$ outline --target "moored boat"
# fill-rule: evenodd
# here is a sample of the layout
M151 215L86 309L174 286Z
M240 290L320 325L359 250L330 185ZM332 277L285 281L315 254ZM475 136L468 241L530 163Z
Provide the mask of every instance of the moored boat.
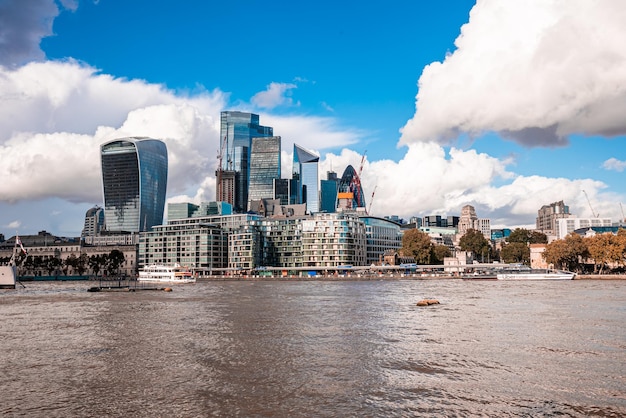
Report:
M138 281L156 282L179 283L194 283L196 279L190 269L176 264L172 266L153 264L145 267L139 271Z
M498 280L571 280L575 278L576 273L566 271L551 269L533 269L520 267L522 268L511 268L502 270L498 272L497 277Z
M0 289L16 289L16 267L12 265L6 266L0 266Z

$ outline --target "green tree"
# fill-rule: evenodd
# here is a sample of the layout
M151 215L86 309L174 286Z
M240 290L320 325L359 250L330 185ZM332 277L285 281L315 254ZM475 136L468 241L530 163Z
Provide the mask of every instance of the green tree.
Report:
M446 257L451 257L451 252L447 245L433 245L431 248L431 257L430 264L443 264Z
M489 242L484 236L481 232L473 229L469 229L459 240L459 246L462 251L471 251L476 259L480 256L482 262L487 257L491 256L491 247Z
M510 242L512 243L505 244L502 248L500 254L502 261L506 263L523 263L527 265L530 263L530 250L529 246L525 243L519 242Z
M538 231L533 231L523 228L517 228L512 231L510 235L506 238L506 242L511 243L516 243L533 244L540 243L547 244L548 240L546 235Z
M403 256L415 258L417 264L427 264L430 260L432 243L431 243L430 238L427 234L417 229L411 229L404 232L402 239L402 246L400 250Z

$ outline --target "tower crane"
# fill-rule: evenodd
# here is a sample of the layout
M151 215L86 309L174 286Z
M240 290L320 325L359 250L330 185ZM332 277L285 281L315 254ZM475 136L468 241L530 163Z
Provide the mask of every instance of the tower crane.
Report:
M227 150L228 126L227 128L227 132L222 141L220 145L220 148L217 156L218 160L218 166L216 172L216 181L217 185L216 190L216 200L220 201L224 200L224 193L222 179L222 175L224 171L223 162L224 153L228 151ZM230 167L231 161L227 154L227 163Z
M373 202L375 194L377 187L377 185L376 184L372 193L370 202L368 210L366 212L367 214L371 214L371 209Z
M591 211L594 218L598 218L599 216L599 214L596 214L592 206L588 196L584 189L582 191L585 195L587 201Z
M353 191L357 206L358 207L365 207L365 203L362 195L361 182L361 174L363 170L365 158L366 151L365 150L362 156L361 161L358 172L356 172L354 176L350 185Z

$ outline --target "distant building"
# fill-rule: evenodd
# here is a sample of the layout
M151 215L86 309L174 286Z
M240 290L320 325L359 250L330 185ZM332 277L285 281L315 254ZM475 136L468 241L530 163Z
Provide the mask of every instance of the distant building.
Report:
M252 138L259 137L273 137L273 128L259 125L259 115L240 111L221 111L220 139L225 145L225 149L219 149L222 156L222 170L226 172L221 174L216 171L216 176L220 178L221 184L217 191L222 190L222 196L216 196L216 201L225 201L232 204L235 212L243 212L247 211L250 171Z
M339 180L336 172L332 171L327 171L327 180L321 180L320 185L320 211L323 212L332 213L336 212L337 206L338 189L339 185Z
M555 219L555 235L557 239L563 239L570 233L583 228L604 227L612 227L612 221L608 218L585 218L569 217L567 218L563 218Z
M311 213L319 212L319 181L318 172L319 156L314 154L295 144L294 143L293 162L293 169L292 178L297 181L297 199L296 203L306 203L307 212Z
M556 223L558 219L566 219L572 217L572 215L569 210L569 206L565 205L563 201L559 201L541 207L538 211L538 215L536 219L536 229L547 235L556 235L556 230L557 228Z
M463 236L470 229L472 229L481 232L487 240L491 239L490 219L484 218L478 218L474 207L470 205L464 205L461 211L461 215L458 222L458 230L459 236Z
M384 260L385 252L391 250L396 251L402 247L402 237L403 233L399 224L395 222L382 218L364 215L359 218L364 222L366 230L366 265L380 265Z
M153 226L162 224L164 211L167 184L168 164L167 148L162 141L148 138L133 137L117 139L101 145L101 161L104 197L105 226L108 231L119 232L136 232L149 231Z
M98 206L95 206L86 212L83 231L82 229L81 237L92 236L97 236L104 227L104 209Z
M348 165L344 171L339 182L338 197L338 201L337 208L343 210L349 210L359 208L366 208L366 203L363 191L358 174L355 170L352 165Z
M281 178L281 136L273 136L271 137L258 137L252 138L252 143L250 157L250 163L249 186L247 210L249 210L251 201L263 199L274 199L274 181Z
M218 215L232 215L232 206L226 202L214 202L203 202L198 205L189 202L173 203L168 203L167 217L168 221L196 217L202 217Z

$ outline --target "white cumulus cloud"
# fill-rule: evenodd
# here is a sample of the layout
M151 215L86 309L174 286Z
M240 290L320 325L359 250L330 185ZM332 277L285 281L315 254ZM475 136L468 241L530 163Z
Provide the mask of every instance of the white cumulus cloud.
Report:
M626 161L622 161L615 158L610 158L603 163L603 168L609 170L621 172L625 170L626 168Z
M415 114L402 129L401 145L430 140L448 144L463 133L475 136L492 130L527 146L556 146L566 144L568 135L575 133L610 136L626 134L626 47L626 3L621 0L530 0L521 2L510 0L478 0L455 43L457 49L441 62L435 62L425 67L419 80Z

